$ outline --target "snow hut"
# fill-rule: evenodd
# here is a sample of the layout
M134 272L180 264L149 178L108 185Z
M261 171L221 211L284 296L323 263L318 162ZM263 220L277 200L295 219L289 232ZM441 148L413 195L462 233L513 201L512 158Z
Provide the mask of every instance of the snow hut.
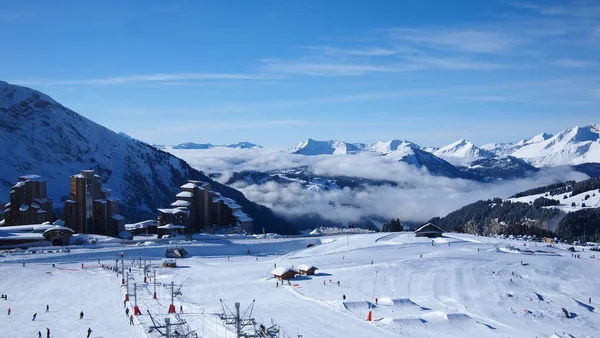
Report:
M181 258L185 257L188 253L183 247L179 246L177 247L168 247L165 251L165 257L170 258Z
M427 238L441 237L444 231L444 230L438 227L431 223L427 223L421 227L416 230L415 229L415 233L416 237L429 237Z
M163 259L162 262L162 267L175 268L177 267L175 259Z
M293 269L283 267L279 267L271 271L271 274L276 278L281 280L285 280L294 278L298 273L299 272Z
M301 275L314 275L316 270L318 269L318 268L312 265L302 264L298 266L298 270Z

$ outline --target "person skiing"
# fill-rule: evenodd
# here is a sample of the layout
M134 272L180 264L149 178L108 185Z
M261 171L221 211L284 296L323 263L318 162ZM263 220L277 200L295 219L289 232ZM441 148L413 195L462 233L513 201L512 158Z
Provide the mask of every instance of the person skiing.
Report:
M41 331L38 331L38 338L42 338L42 336Z
M47 303L46 307L46 311L44 312L48 313L49 311L49 306Z
M89 338L92 332L93 332L90 327L89 329L88 327L87 334L87 338Z
M50 331L48 327L47 329L46 338L50 338Z
M82 262L81 267L83 270L84 268L84 264Z
M130 309L126 308L125 313L126 313L126 317L129 317L129 310Z
M340 281L337 281L337 285L340 286Z
M378 303L378 298L375 298L375 302L377 306Z
M343 298L343 300L346 300L346 295L344 293Z
M129 318L130 325L131 325L135 324L133 322L133 315L130 315Z
M37 313L34 313L32 319L32 321L36 321L35 320L37 316Z
M280 286L279 285L278 281L277 283L276 281L276 287Z
M84 312L82 310L80 313L79 319L82 320L84 316Z
M11 313L11 309L9 306L7 315L10 315Z
M180 307L180 313L183 313L183 308L181 304Z
M589 298L589 304L593 303L592 302L592 300L590 296Z
M23 267L25 267L25 263L24 262L22 263Z

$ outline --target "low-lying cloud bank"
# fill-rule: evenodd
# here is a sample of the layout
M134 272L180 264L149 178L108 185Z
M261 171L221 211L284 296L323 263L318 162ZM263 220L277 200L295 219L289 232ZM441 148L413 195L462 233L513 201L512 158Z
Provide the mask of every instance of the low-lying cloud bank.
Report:
M319 191L310 191L297 182L283 184L274 182L260 184L234 183L233 187L243 192L248 199L267 206L282 214L292 217L314 212L329 220L340 222L354 222L365 216L377 216L387 219L400 217L404 221L422 222L437 216L443 216L465 205L481 199L500 197L504 198L521 191L561 181L587 179L587 175L564 168L553 168L541 171L528 178L484 183L460 179L453 179L431 175L425 170L372 153L363 153L355 155L334 155L312 156L295 155L280 151L261 149L218 149L204 150L168 150L194 167L207 173L217 172L223 175L218 179L224 183L231 177L232 173L249 170L254 171L265 171L306 166L316 175L325 176L346 176L397 182L400 186L374 186L366 185L359 188L344 188L339 190Z

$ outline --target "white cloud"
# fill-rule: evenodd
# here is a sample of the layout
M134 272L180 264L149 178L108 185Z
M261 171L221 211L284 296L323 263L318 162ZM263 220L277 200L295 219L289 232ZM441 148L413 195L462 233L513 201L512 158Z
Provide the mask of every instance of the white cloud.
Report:
M277 61L275 62L267 62L263 65L262 70L270 73L281 74L289 74L313 76L357 76L375 73L385 73L411 71L422 68L417 65L408 65L394 64L378 65L363 63L320 62L304 61Z
M56 79L27 79L10 81L18 84L27 85L112 85L129 83L152 82L161 83L167 81L187 81L210 80L256 80L273 79L268 77L259 75L240 74L228 73L156 73L152 74L144 74L120 76L103 78L77 79L62 80Z
M349 48L341 48L329 46L310 46L305 48L313 52L326 55L339 55L362 56L389 56L397 54L398 52L397 50L389 48L375 47Z
M596 62L586 60L566 59L558 59L553 62L554 65L570 68L585 68L594 67L598 65L598 63Z
M315 192L304 188L300 183L294 182L285 184L273 182L261 184L250 184L243 182L236 182L233 186L243 192L249 199L272 208L277 212L290 216L302 215L308 213L316 213L331 221L353 222L364 216L378 216L384 218L398 217L406 221L422 222L436 216L443 216L469 203L482 199L497 197L505 197L527 189L570 179L580 180L587 178L584 174L558 169L543 171L532 177L495 183L482 183L460 179L452 179L430 175L427 171L374 154L368 153L349 156L311 156L293 155L286 152L263 149L240 150L230 149L212 149L210 150L171 150L175 155L184 159L194 167L207 173L214 172L224 173L221 182L227 182L233 173L247 170L264 171L307 166L315 175L360 177L376 180L385 180L396 182L399 186L383 185Z

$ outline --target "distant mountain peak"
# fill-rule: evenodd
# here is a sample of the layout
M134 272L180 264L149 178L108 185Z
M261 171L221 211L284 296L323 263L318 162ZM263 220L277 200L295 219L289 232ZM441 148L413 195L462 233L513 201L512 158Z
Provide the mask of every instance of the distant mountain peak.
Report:
M296 146L290 150L291 154L310 155L354 154L363 150L366 148L366 144L358 143L349 143L338 140L333 140L319 141L309 138L305 141L301 142Z
M442 158L455 165L464 165L479 159L488 158L495 156L492 153L477 147L472 143L464 138L457 141L439 149L434 152L435 155Z

